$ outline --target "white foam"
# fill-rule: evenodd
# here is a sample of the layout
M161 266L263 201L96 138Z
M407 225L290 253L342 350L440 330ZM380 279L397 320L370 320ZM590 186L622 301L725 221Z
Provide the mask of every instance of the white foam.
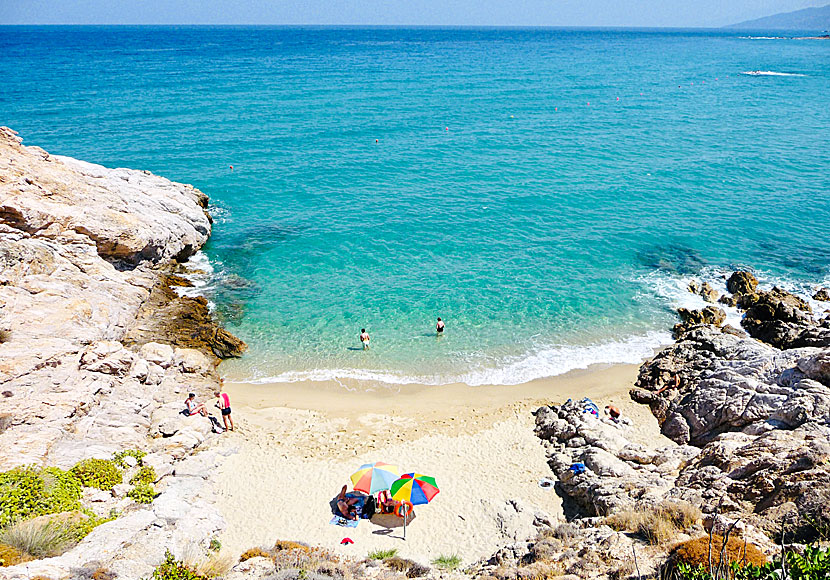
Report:
M671 342L671 335L667 332L651 332L644 335L633 336L625 339L588 345L555 345L537 348L529 353L496 361L459 375L443 376L428 375L414 376L396 372L361 369L318 369L307 371L288 371L277 375L242 381L253 384L286 383L305 381L341 381L346 380L394 385L413 384L438 385L460 383L472 386L491 385L518 385L537 379L560 375L573 370L584 369L597 364L637 364L653 355L656 349Z
M770 76L793 77L803 77L807 75L795 73L790 73L771 71L763 71L757 70L755 71L746 71L740 74L751 76Z
M673 310L683 307L692 310L699 310L709 306L714 306L723 310L726 314L726 323L739 329L743 314L736 308L720 303L713 304L705 301L702 296L690 292L688 288L693 279L700 283L707 282L721 294L727 294L726 279L735 270L729 269L705 268L696 276L671 276L664 273L656 272L642 277L638 280L646 285L658 299L663 300L667 307Z
M186 271L182 276L194 285L191 287L178 286L173 289L181 296L193 297L202 296L207 296L215 281L215 270L207 255L203 251L198 251L184 263ZM209 311L213 311L216 305L209 299L208 304Z

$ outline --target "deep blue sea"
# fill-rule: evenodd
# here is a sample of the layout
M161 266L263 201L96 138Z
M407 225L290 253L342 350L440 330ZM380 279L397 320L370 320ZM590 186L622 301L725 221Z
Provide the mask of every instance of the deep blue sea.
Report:
M830 282L830 41L763 38L775 34L710 31L527 29L170 27L0 27L0 122L17 130L28 145L106 165L145 169L198 187L211 197L215 224L211 241L193 263L206 272L194 277L228 327L251 344L249 354L222 367L232 378L256 381L336 378L347 385L386 382L513 384L601 362L636 362L668 339L676 305L703 303L684 290L694 276L723 285L722 275L735 267L752 267L763 281L802 291ZM371 334L371 349L363 352L356 337L362 327ZM435 337L436 317L446 320L446 334Z

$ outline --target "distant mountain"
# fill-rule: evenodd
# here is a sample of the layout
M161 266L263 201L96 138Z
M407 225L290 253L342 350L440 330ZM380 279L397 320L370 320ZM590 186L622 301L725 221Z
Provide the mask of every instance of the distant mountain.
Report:
M769 29L810 30L822 31L830 29L830 4L823 7L808 8L792 12L777 14L728 26L727 28L754 29L758 30Z

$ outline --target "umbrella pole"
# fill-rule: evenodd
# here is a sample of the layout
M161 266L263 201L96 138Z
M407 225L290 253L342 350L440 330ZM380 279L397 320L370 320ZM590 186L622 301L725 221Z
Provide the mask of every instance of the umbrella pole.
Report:
M404 508L404 524L403 535L403 539L406 540L406 530L407 524L408 510L405 505Z

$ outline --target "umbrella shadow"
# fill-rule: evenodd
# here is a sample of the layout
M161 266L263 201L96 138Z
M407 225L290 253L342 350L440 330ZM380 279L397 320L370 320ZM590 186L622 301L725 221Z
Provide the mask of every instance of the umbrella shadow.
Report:
M370 520L371 523L382 528L371 532L376 535L384 535L400 539L404 539L402 533L404 523L404 519L393 514L375 514ZM417 517L414 512L407 517L407 526L411 525L413 520ZM393 533L401 531L397 535L393 535Z

